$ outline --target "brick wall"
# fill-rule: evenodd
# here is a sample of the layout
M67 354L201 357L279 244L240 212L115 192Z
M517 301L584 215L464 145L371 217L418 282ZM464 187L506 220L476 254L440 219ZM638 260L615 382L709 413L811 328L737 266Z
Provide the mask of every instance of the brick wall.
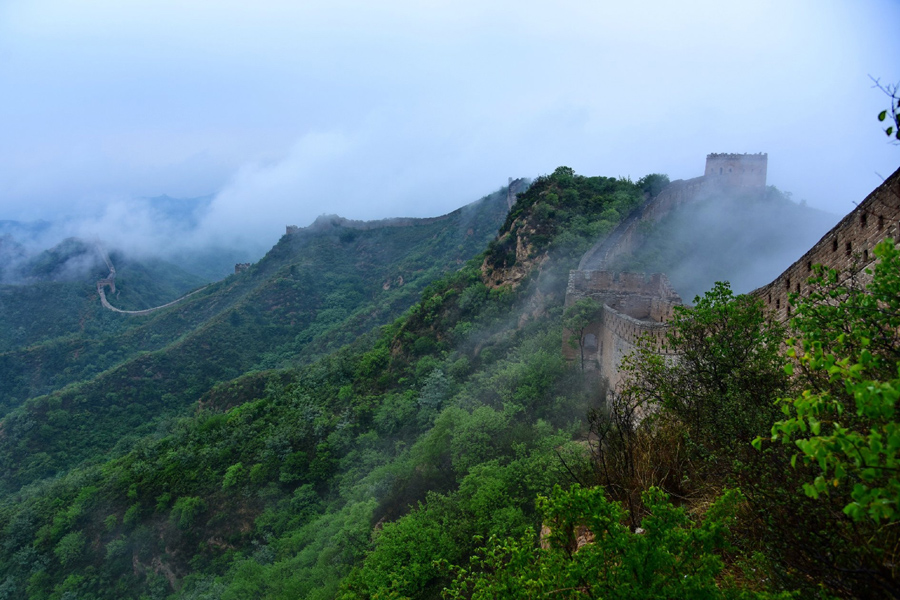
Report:
M807 280L812 274L812 265L821 264L847 273L854 271L859 272L873 261L872 248L886 237L891 237L895 240L900 239L900 168L886 180L886 181L867 196L865 200L828 232L808 251L772 282L750 293L761 299L778 321L785 322L791 318L788 296L790 292L804 294L807 289Z
M744 154L714 153L707 156L705 175L708 179L720 182L733 187L750 188L765 188L767 173L767 154L763 153L755 154Z
M570 271L565 304L567 308L582 298L593 298L603 305L601 318L587 327L585 331L584 357L586 368L599 370L601 376L614 386L619 382L618 369L623 357L633 351L639 339L649 334L661 353L668 353L665 343L666 322L671 316L674 307L681 304L681 300L664 274L616 273L605 271ZM564 329L563 334L563 354L566 359L572 361L580 360L582 349L568 343L572 333Z
M597 369L614 387L620 380L619 366L623 357L633 350L638 339L650 334L660 354L669 355L670 351L665 344L666 323L681 300L664 274L619 273L597 269L608 265L614 257L633 250L641 242L638 227L641 222L656 221L677 207L693 200L722 183L709 176L674 182L650 202L630 216L610 237L587 252L579 265L579 270L570 272L565 305L569 307L580 298L592 297L604 305L601 318L586 329L586 338L589 334L595 342L585 349L586 365ZM773 281L751 293L760 299L777 320L785 322L792 316L788 298L791 292L804 294L814 264L821 264L846 272L862 270L873 261L872 247L888 236L900 241L900 168L808 251ZM709 155L706 170L722 168L730 161L742 161L752 169L761 169L764 187L766 155ZM563 330L563 354L569 360L578 360L580 351L568 344L570 332ZM750 179L760 176L758 172L750 171Z

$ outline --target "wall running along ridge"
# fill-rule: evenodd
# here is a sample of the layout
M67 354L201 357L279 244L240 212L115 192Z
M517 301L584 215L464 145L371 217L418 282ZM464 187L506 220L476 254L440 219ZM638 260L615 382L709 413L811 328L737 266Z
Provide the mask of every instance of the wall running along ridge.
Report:
M111 293L116 293L116 270L110 259L108 254L98 240L95 243L97 249L109 269L108 277L98 280L96 284L97 291L101 301L101 305L107 309L121 314L136 315L146 315L170 306L174 305L191 296L205 289L209 286L204 286L173 301L162 305L146 309L132 311L119 309L111 305L106 298L105 288L109 287Z
M643 241L642 225L657 222L677 208L720 191L738 189L750 199L765 192L767 153L754 154L708 154L705 175L687 180L677 180L671 183L656 196L634 211L608 236L585 253L575 271L570 272L565 304L566 309L582 298L591 297L602 303L601 318L586 329L583 344L586 369L599 370L599 375L614 389L621 381L619 367L623 357L633 352L639 341L644 339L662 355L668 356L672 354L666 343L667 321L671 318L674 307L683 303L664 274L616 273L611 269L617 258L634 252ZM563 356L569 360L580 360L581 347L572 348L569 340L572 332L563 330Z
M807 252L770 283L750 293L760 299L776 320L785 323L792 317L788 296L792 292L805 296L808 291L807 281L813 274L813 266L818 264L841 271L845 279L855 275L865 280L864 269L874 262L872 250L876 244L888 237L900 241L900 169L898 169L825 235Z
M598 370L612 385L618 384L618 368L622 358L633 350L640 339L646 336L650 343L661 354L669 354L665 339L666 323L672 315L674 307L682 304L681 299L664 274L620 273L593 270L589 271L571 271L567 288L565 306L570 307L579 299L590 298L599 302L602 306L600 319L587 326L583 338L583 348L570 345L571 332L563 330L563 356L570 361L580 361L583 350L585 369Z
M641 241L639 228L642 223L657 221L677 207L691 202L717 189L765 190L766 155L712 154L707 156L706 176L685 180L675 181L631 215L609 236L586 253L579 264L579 270L570 272L565 304L567 308L581 298L592 297L604 304L601 318L586 329L585 339L592 335L590 352L585 342L585 367L596 370L613 388L621 382L620 364L623 357L634 350L638 340L645 336L661 355L673 355L664 342L673 307L682 303L663 274L615 273L609 269L615 258L635 250ZM871 248L886 238L900 239L900 168L826 234L807 252L772 282L750 293L764 303L772 318L784 323L791 319L790 293L805 294L808 290L807 281L817 263L838 270L847 278L854 276L865 277L863 270L875 260ZM563 330L563 356L569 360L579 359L579 349L569 346L570 331Z

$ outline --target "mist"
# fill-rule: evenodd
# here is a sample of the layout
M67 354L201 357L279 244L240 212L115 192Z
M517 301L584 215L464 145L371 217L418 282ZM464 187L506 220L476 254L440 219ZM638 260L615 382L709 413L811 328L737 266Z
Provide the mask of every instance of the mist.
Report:
M103 0L77 5L60 0L10 0L0 5L0 85L12 92L0 96L0 219L52 223L58 242L68 236L98 235L104 242L136 254L162 252L181 258L210 248L231 249L246 260L256 260L283 234L285 225L307 225L323 212L356 219L438 216L474 200L514 177L536 177L564 164L585 175L626 176L666 173L672 180L696 175L709 152L769 152L769 181L831 214L845 214L900 164L898 149L888 144L875 118L888 100L873 87L869 75L895 82L900 42L888 24L900 21L900 6L888 0L857 3L767 2L730 6L710 1L692 3L690 9L655 0L617 6L568 0L551 8L535 2L389 2L376 5L349 0L319 5L265 1L256 3L143 1L120 3ZM210 198L193 222L181 223L141 200L165 196L182 199Z
M793 201L789 195L770 187L764 195L735 191L707 191L694 201L681 207L643 230L643 242L633 254L616 258L610 267L614 270L665 273L685 303L690 304L718 281L728 281L735 293L747 293L772 281L799 258L839 221L840 217Z

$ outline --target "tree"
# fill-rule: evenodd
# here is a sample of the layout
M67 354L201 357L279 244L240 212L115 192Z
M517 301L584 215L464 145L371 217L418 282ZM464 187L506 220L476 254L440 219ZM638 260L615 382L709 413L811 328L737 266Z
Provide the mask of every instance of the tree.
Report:
M784 589L798 589L803 597L813 594L810 583L825 582L831 592L862 598L897 596L891 572L894 556L884 536L873 543L871 528L862 528L844 518L833 502L817 502L803 494L801 480L811 472L805 464L792 471L790 448L777 443L756 452L750 444L783 414L776 400L791 393L794 384L785 371L781 350L785 334L784 327L768 319L760 301L750 296L733 296L727 284L717 283L714 289L695 301L695 306L676 310L666 343L678 358L661 357L651 345L625 361L626 381L613 400L626 403L624 409L611 404L612 426L592 423L595 439L605 446L595 451L595 457L606 458L611 467L606 472L600 464L600 480L638 516L643 509L636 500L649 483L700 507L725 487L738 487L746 499L740 524L741 560L763 557L753 568ZM637 416L644 416L634 430L616 424L630 407L638 407Z
M630 367L639 370L635 378L642 394L679 419L692 439L714 453L721 451L730 455L737 449L747 449L754 438L767 429L775 414L771 405L786 386L779 349L784 336L783 327L766 319L761 300L746 295L734 296L728 283L719 282L703 296L695 298L695 307L676 307L667 336L667 345L679 358L673 362L657 355L651 347L642 351L646 354Z
M801 301L795 294L790 301L799 303L792 324L798 333L788 354L797 362L786 367L789 374L795 371L805 385L801 394L779 400L785 417L771 427L771 440L795 445L799 451L793 456L819 468L819 475L803 487L810 498L835 493L849 500L842 510L854 520L895 523L900 519L900 425L897 412L900 393L900 252L889 238L874 247L875 267L864 272L872 281L862 286L855 276L841 282L839 272L817 266L813 292ZM755 445L760 448L762 440L757 438Z
M625 502L635 520L640 520L642 494L651 484L683 497L702 496L725 486L740 486L754 503L765 494L757 491L776 473L783 473L770 453L761 458L749 445L756 436L767 431L778 414L773 402L785 391L788 381L779 352L784 335L783 327L766 319L760 300L744 295L734 297L728 283L717 282L712 290L694 300L695 307L676 307L664 343L674 355L660 355L655 341L647 340L623 360L621 385L607 394L604 408L591 413L592 448L598 480L618 500Z
M568 342L571 347L580 349L580 361L582 372L584 369L584 349L585 335L588 327L599 319L602 311L602 306L600 302L592 298L583 298L578 300L564 312L563 323L564 328L571 332Z
M663 189L670 183L669 177L665 174L653 173L640 178L635 184L651 197L655 197Z
M62 537L54 549L54 553L60 562L64 567L68 566L80 559L82 556L86 540L84 534L80 531L73 531Z
M877 119L881 122L887 122L887 126L884 131L889 138L893 137L896 141L893 143L900 143L900 84L889 85L882 85L879 80L873 79L876 88L885 93L889 98L889 108L880 112Z
M444 596L449 599L530 598L572 598L635 599L680 598L693 599L789 597L733 589L722 575L725 565L720 553L728 546L728 534L742 497L738 491L728 490L712 503L698 524L692 521L684 507L674 507L658 488L645 492L644 501L651 512L634 531L625 525L626 512L619 503L608 500L602 488L582 488L576 485L567 491L556 488L549 498L539 498L538 502L550 532L540 538L534 533L519 539L491 540L472 561L471 569L456 568L456 578Z

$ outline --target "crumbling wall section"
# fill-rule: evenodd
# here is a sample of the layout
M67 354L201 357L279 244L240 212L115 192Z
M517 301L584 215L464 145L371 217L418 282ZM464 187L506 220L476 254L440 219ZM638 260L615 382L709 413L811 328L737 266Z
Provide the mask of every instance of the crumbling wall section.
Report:
M681 300L664 274L620 273L605 271L570 271L565 306L570 307L581 298L592 298L600 303L602 307L600 318L585 329L582 345L570 343L572 332L563 330L563 356L570 361L580 361L582 351L586 369L598 369L601 377L607 380L613 386L619 383L619 368L622 358L634 350L641 338L648 336L659 352L666 353L665 336L668 321L675 307L681 304Z

